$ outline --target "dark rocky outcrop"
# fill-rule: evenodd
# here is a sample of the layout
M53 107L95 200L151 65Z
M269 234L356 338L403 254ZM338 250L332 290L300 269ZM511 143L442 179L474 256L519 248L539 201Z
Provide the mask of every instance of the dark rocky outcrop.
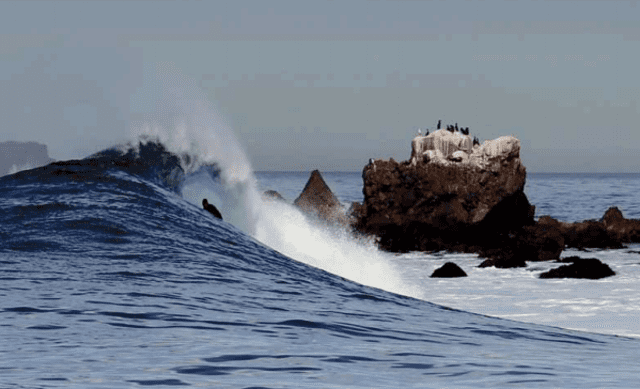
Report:
M520 257L527 261L542 261L555 260L559 259L562 252L565 246L565 239L561 232L557 227L537 223L531 226L524 226L522 230L516 235L515 244Z
M612 234L620 243L640 243L640 220L630 219L625 219L621 211L616 207L611 207L604 214L601 222L607 231Z
M599 279L615 275L615 272L606 264L595 258L582 258L574 256L562 260L562 262L570 262L572 265L565 265L540 274L539 278L576 278Z
M264 192L263 191L262 198L265 200L271 200L286 201L277 191L273 190L268 190Z
M609 220L609 226L603 221L590 220L572 223L561 222L549 216L543 216L538 221L538 225L558 230L563 237L566 247L582 249L589 248L597 248L614 249L623 247L622 242L635 242L640 235L640 222L631 220L622 219L618 219L614 222ZM614 212L607 211L612 217ZM639 226L634 228L635 225Z
M481 247L499 247L503 236L519 230L526 225L533 225L534 208L528 201L523 191L525 183L526 171L519 158L519 142L511 137L501 141L497 140L473 151L458 164L442 156L471 149L463 135L450 134L414 140L411 162L382 161L378 159L363 169L364 193L364 207L355 218L354 228L360 232L377 236L381 248L395 252L448 250L455 251L475 251Z
M464 132L440 130L413 138L411 160L400 162L371 159L362 172L364 204L354 203L349 211L353 230L361 234L374 236L380 248L391 252L432 251L473 252L486 259L479 267L494 266L500 268L524 267L528 261L541 261L558 260L564 248L621 248L623 243L640 242L640 220L626 220L618 208L610 208L600 221L590 220L573 223L564 223L547 216L534 220L535 207L530 204L524 192L526 171L519 158L520 144L515 137L503 137L481 144ZM578 266L594 267L593 263L586 262Z
M294 201L294 205L298 207L304 212L329 222L347 224L347 218L343 209L339 201L332 192L322 177L318 170L314 170L299 197Z
M447 262L441 267L435 270L430 277L435 278L444 278L463 277L467 277L467 274L456 264L451 262Z
M10 141L0 143L0 176L13 173L13 170L28 168L35 168L55 161L49 157L46 145L34 142L21 142Z

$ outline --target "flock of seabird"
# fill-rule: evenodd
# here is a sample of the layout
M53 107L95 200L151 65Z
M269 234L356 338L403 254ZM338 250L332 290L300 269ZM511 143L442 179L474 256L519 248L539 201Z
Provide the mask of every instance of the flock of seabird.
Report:
M459 132L464 135L469 135L469 127L461 128L458 127L458 123L455 123L455 125L447 125L446 129L452 133L457 132ZM441 121L439 118L437 125L437 130L441 130ZM421 128L418 128L418 136L422 136L422 132ZM474 137L474 145L479 144L479 140L477 140L478 139ZM427 128L425 136L429 135L429 131Z
M461 128L458 127L458 123L455 123L455 125L447 125L446 129L452 133L459 132L464 135L469 135L469 127ZM473 145L479 145L480 143L478 138L474 135L473 141ZM369 165L374 165L374 171L375 169L375 162L372 157L369 161ZM437 125L437 130L441 129L441 121L439 118ZM422 136L422 132L421 128L418 128L418 136ZM429 131L427 127L426 131L425 136L429 136Z

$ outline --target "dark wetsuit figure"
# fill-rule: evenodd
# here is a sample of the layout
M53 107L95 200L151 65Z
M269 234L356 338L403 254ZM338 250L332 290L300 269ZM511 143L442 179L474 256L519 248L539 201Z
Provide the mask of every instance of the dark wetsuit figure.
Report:
M223 219L221 214L215 206L211 204L209 204L207 199L203 199L202 204L204 209L206 210L216 217L222 220Z

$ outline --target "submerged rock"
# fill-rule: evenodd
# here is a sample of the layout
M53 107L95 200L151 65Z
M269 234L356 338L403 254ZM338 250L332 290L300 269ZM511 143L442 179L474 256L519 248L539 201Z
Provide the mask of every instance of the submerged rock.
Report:
M268 190L263 192L262 197L265 200L271 200L286 201L277 191L273 190Z
M615 275L615 272L606 264L595 258L582 258L574 256L562 260L562 262L571 262L572 264L559 267L540 274L539 278L576 278L599 279Z
M479 268L492 267L500 268L504 269L509 268L526 267L527 265L522 255L522 252L515 251L510 248L503 249L496 249L482 250L480 253L481 256L488 257L478 266Z
M430 277L435 278L444 278L463 277L467 277L467 275L459 266L452 262L447 262L441 267L435 270Z
M318 170L314 170L311 175L302 192L293 203L304 212L312 215L326 221L347 224L347 217L341 205L324 180Z

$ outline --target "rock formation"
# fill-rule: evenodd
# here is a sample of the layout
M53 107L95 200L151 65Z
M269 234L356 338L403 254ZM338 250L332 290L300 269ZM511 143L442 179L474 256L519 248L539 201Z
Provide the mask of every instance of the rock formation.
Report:
M488 245L499 245L499 236L533 224L534 207L530 205L523 191L525 183L526 171L519 158L520 141L512 137L504 137L485 142L482 146L473 147L471 138L456 132L452 133L446 130L438 130L428 136L417 137L413 140L411 160L402 163L378 160L372 165L367 165L363 171L364 210L356 220L354 227L357 231L378 236L381 248L393 251L427 251L447 249L455 251L475 251Z
M539 278L576 278L599 279L615 275L615 272L607 265L595 258L582 258L575 256L562 260L562 262L570 262L572 265L565 265L555 269L550 270L544 273L540 274Z
M537 224L548 228L552 228L558 231L562 236L567 247L580 249L589 248L596 248L611 249L622 248L624 243L640 243L640 220L632 220L624 218L621 211L616 207L612 207L607 210L600 221L590 220L572 223L562 222L548 216L540 217Z
M347 217L339 201L332 192L322 177L318 170L314 170L299 197L294 201L294 205L298 207L304 212L329 222L336 222L342 224L347 224Z
M430 277L433 278L444 278L463 277L467 277L467 275L459 266L452 262L447 262L441 267L435 270Z
M264 200L271 201L275 200L282 201L286 201L277 191L273 190L267 190L262 193L262 197Z
M49 157L47 150L47 146L36 142L21 142L10 141L0 143L0 176L14 173L19 170L36 168L55 161Z
M601 222L605 229L615 237L620 243L640 243L640 220L625 219L621 211L616 207L611 207L604 214Z

